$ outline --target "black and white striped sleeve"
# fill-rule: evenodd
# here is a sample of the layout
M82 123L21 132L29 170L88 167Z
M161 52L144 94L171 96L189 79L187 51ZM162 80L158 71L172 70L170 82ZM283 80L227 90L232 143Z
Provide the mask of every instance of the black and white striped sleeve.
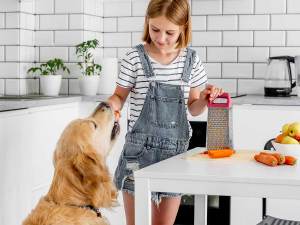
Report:
M196 55L194 62L193 68L191 72L191 83L190 87L192 88L196 87L203 86L207 83L207 74L206 74L204 66L201 61L198 55Z
M131 57L130 56L130 52L126 54L121 61L120 70L117 81L117 85L122 86L120 87L130 88L134 86L136 81L136 70L134 64Z

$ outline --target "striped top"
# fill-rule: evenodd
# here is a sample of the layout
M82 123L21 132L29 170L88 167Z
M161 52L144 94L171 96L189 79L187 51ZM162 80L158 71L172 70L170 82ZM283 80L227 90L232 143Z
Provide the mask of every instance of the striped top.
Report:
M144 73L141 62L138 52L136 48L133 48L128 51L124 57L121 62L120 72L117 81L117 85L127 88L131 88L130 97L130 104L129 131L131 131L134 124L138 118L141 112L146 96L149 84L149 81L155 80L164 83L175 85L181 85L184 90L185 105L187 111L187 104L189 93L190 88L198 87L202 87L206 84L207 80L207 76L202 63L197 55L195 56L193 68L191 72L190 78L188 84L181 80L182 74L187 53L187 48L183 49L180 53L172 62L167 65L161 64L153 59L148 55L152 65L154 71L155 77L147 78Z

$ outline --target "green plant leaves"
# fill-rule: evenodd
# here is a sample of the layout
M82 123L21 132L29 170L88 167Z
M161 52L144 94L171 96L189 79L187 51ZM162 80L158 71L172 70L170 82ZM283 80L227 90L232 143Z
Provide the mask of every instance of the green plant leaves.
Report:
M69 74L70 72L70 71L66 65L65 67L63 60L59 58L49 59L46 63L39 64L41 65L38 67L33 67L28 70L27 73L34 73L32 74L38 73L41 75L54 75L58 72L57 71L61 69Z
M101 65L95 63L93 57L94 57L91 51L99 47L99 41L96 39L92 39L94 40L89 40L76 45L76 54L78 58L82 58L83 62L78 62L77 64L80 68L82 74L90 76L91 75L100 75L101 69L102 69Z

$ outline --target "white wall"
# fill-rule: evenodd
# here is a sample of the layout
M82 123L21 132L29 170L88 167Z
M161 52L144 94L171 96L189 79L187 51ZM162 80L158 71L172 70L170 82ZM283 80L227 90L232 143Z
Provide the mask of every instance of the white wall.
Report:
M96 38L100 41L101 47L96 54L96 60L99 60L102 55L103 41L103 4L102 0L7 0L1 0L0 5L0 94L15 95L39 92L39 80L30 75L26 74L27 69L35 63L42 63L54 57L58 57L64 60L71 71L71 75L64 76L61 90L61 94L75 93L79 93L79 86L76 78L81 73L76 65L78 60L75 54L75 45L81 42L89 39Z
M77 78L79 73L74 52L74 45L84 40L97 37L102 45L97 55L111 56L121 58L127 49L141 42L141 35L143 28L144 16L148 0L22 0L20 4L18 0L1 0L0 5L0 94L21 94L25 91L30 92L38 92L38 81L25 74L29 62L33 62L33 53L32 46L36 46L34 54L36 62L42 62L51 57L62 57L71 68L71 76L64 77L61 93L79 93ZM300 55L300 0L191 0L193 31L193 39L191 45L198 53L205 64L210 82L219 86L230 92L263 94L263 90L266 61L269 56L280 55ZM35 26L31 25L33 16L35 20ZM35 42L31 43L34 36Z
M280 55L300 55L300 0L191 0L193 31L193 38L191 46L196 50L205 64L210 82L221 86L230 92L249 93L256 93L263 94L264 77L266 65L266 61L269 56ZM144 16L148 0L104 0L104 55L121 57L127 49L141 42L141 34L143 27Z

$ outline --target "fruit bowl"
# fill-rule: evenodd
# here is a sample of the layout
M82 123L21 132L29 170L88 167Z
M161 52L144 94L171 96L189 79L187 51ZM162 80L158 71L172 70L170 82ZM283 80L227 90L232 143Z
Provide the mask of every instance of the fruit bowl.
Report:
M294 156L296 157L300 157L300 144L284 144L278 143L274 141L272 141L272 144L275 150L280 153L286 155Z

